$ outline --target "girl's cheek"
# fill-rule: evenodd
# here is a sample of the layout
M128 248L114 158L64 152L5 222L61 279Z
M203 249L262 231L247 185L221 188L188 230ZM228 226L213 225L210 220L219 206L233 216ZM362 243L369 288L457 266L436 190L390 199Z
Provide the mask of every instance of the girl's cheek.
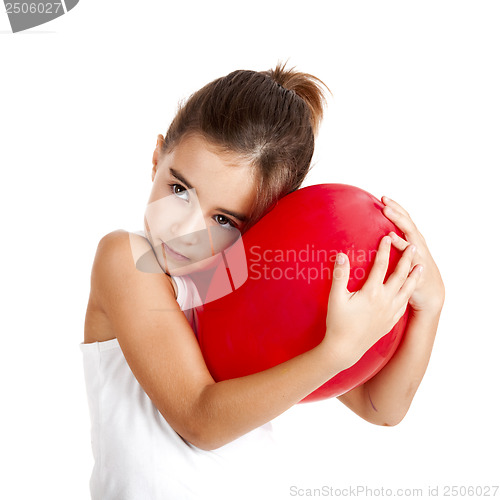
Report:
M216 254L221 252L226 249L232 245L240 238L241 234L239 230L235 228L231 229L223 228L219 226L212 226L209 228L212 244L213 242L213 253Z

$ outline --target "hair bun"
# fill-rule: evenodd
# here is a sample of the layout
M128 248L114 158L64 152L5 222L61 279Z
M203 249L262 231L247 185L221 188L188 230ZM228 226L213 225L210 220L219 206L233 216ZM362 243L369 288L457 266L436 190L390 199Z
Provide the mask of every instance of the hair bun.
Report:
M316 135L323 116L326 105L326 101L325 88L331 95L331 92L327 85L318 78L310 74L296 71L294 66L290 69L285 69L286 63L278 62L276 68L262 72L274 80L279 85L287 90L292 91L305 101L310 111L311 125L315 136Z

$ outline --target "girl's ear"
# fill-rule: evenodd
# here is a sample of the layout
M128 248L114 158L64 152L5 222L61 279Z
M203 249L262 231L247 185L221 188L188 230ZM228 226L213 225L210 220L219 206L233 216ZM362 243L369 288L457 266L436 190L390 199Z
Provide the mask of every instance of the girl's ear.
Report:
M157 159L155 157L155 153L153 156L153 160L152 177L152 181L154 181L156 173L157 173L158 164L157 163Z
M157 142L156 147L159 151L160 150L164 142L164 138L162 134L158 134L157 138Z
M159 134L158 133L157 139L157 143L154 151L152 160L153 164L152 179L154 182L154 178L156 174L158 162L161 150L162 144L163 146L164 139L163 135Z

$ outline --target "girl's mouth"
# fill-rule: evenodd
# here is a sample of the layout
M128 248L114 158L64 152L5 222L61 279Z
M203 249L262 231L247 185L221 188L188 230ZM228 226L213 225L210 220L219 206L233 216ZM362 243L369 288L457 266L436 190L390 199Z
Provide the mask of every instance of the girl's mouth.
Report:
M166 254L175 260L185 262L190 260L189 258L177 252L170 247L165 243L162 240L162 246Z

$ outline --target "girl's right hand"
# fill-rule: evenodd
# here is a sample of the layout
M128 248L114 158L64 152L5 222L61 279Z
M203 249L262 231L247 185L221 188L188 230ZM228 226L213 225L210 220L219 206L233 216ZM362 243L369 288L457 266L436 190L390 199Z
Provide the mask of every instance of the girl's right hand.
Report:
M323 342L332 347L332 352L342 356L348 368L358 361L366 351L393 328L405 312L409 299L415 289L421 274L422 266L416 266L410 271L414 254L414 245L407 246L394 271L384 285L384 280L388 267L392 239L386 235L381 241L373 265L367 280L359 291L349 292L347 288L350 272L348 255L341 253L337 254L329 298L326 322L326 334Z

